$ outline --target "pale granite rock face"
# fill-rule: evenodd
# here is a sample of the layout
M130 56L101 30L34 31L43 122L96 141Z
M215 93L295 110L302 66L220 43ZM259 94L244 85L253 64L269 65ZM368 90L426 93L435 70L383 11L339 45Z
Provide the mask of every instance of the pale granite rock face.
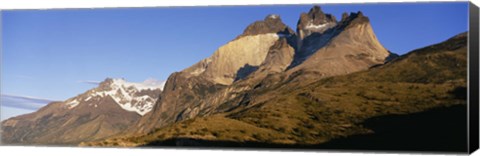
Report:
M298 71L319 73L323 77L347 74L350 73L365 70L375 65L383 64L391 53L380 43L375 35L367 17L364 16L360 13L353 13L345 20L340 23L330 31L324 33L324 34L310 37L308 40L304 41L304 47L299 49L298 56L296 59L298 66L294 66L291 70L287 71L288 75Z
M207 79L211 79L213 82L225 85L231 84L235 79L239 70L246 65L255 67L256 66L258 67L265 59L267 55L269 49L279 38L277 34L260 34L262 35L246 36L242 37L227 44L219 48L211 57L212 61L207 68L204 73Z

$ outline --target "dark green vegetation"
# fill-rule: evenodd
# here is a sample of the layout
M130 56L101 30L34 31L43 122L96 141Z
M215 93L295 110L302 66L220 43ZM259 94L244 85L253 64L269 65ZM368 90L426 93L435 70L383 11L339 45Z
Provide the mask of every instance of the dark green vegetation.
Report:
M465 120L467 61L466 32L441 43L413 51L387 63L367 70L346 75L331 77L313 81L308 83L292 80L279 83L267 88L258 89L253 92L257 100L250 101L245 105L240 106L226 112L201 117L197 117L172 124L144 135L135 137L115 138L97 142L86 143L82 145L112 146L187 145L200 146L234 146L257 147L293 147L316 148L343 148L401 150L447 150L462 151L466 141Z

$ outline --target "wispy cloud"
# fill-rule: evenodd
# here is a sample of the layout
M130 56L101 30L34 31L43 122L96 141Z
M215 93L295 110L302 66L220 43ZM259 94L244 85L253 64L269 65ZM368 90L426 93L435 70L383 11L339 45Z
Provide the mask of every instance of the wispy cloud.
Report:
M0 94L0 102L1 106L17 108L31 110L37 110L42 107L51 102L56 101L56 100L47 99L34 97L27 96L13 95L4 94Z
M80 81L77 82L79 83L83 83L93 85L98 85L102 82L98 81L84 80Z
M151 78L148 78L144 81L143 82L144 85L155 86L161 87L163 91L164 86L166 82L167 81L159 80L158 80L154 78L149 77Z

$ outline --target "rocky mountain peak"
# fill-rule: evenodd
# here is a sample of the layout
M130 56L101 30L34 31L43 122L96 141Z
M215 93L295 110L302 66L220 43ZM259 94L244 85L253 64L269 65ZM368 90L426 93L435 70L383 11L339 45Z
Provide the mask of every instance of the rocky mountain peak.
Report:
M144 90L163 90L163 87L165 82L164 81L160 81L153 79L148 79L143 82L138 83L134 82L128 82L126 79L122 78L106 78L105 80L99 83L99 87L97 88L102 88L102 90L109 90L113 88L117 88L121 87L126 88L134 88L139 91Z
M295 32L282 22L281 17L276 14L271 14L266 16L263 20L255 22L246 27L243 33L233 40L222 46L217 49L212 56L203 60L184 70L182 72L186 78L197 77L197 76L217 84L229 85L247 73L251 73L255 69L264 61L270 48L278 39L283 38L295 39Z
M311 8L306 17L308 17L311 21L312 19L313 24L322 24L330 22L336 22L336 20L334 16L330 14L326 14L321 10L320 6L315 6Z
M106 78L105 80L100 82L97 88L97 89L102 90L111 90L112 86L112 85L116 79L112 78Z
M349 14L345 13L342 15L342 19L339 23L341 24L339 25L352 25L365 23L369 23L369 18L366 16L360 11L356 12L353 12L348 15Z
M330 14L326 14L321 10L320 6L315 6L307 13L302 13L297 24L297 34L300 40L314 33L317 33L321 34L328 30L329 29L335 27L337 24L336 17Z
M341 21L345 21L349 16L350 15L346 12L345 12L341 14L343 15L342 16Z
M308 13L311 14L319 13L323 13L320 6L316 5L314 6L310 9Z
M294 60L289 68L299 67L288 72L303 71L312 71L320 73L323 76L331 76L344 74L364 70L370 67L378 64L382 64L395 56L388 51L378 40L369 22L369 18L364 16L362 12L343 13L341 21L337 22L333 16L322 12L320 7L315 6L307 13L302 14L298 23L297 31L298 33L297 48ZM360 52L358 49L362 49Z
M105 80L99 83L99 86L109 86L112 82L113 84L113 80L115 79L111 78L106 78Z
M283 23L280 16L276 14L270 14L265 17L263 21L257 21L247 26L243 33L239 36L238 35L237 39L241 37L255 35L272 33L283 34L294 34L293 30Z
M267 16L266 16L264 20L265 21L271 21L269 20L280 21L281 22L280 16L276 14L271 14Z
M111 98L121 107L126 111L135 112L140 115L143 115L151 110L163 88L164 82L153 80L155 79L148 79L141 83L129 82L122 78L116 79L108 78L101 82L98 87L90 90L78 96L69 99L65 101L65 105L70 109L72 109L78 106L84 106L88 103L97 103L94 101L101 101L107 98ZM97 107L97 104L89 106L93 106Z

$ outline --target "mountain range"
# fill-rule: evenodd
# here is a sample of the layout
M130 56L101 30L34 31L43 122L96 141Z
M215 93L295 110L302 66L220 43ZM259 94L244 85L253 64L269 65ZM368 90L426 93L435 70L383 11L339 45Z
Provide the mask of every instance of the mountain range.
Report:
M245 146L263 143L285 145L312 145L326 143L332 140L360 134L370 134L376 131L363 126L362 122L371 118L394 114L409 114L421 112L436 108L449 107L466 104L466 97L462 94L466 89L466 68L467 36L465 32L441 43L418 49L401 56L391 52L379 42L370 23L370 19L361 12L344 13L339 21L333 15L324 13L319 6L314 6L307 12L301 14L295 30L285 25L279 15L272 14L247 26L242 34L217 49L212 55L185 69L171 74L163 87L150 87L127 82L121 79L107 79L96 88L62 102L54 102L34 113L15 117L2 122L2 142L9 144L79 144L83 146L140 146L173 144L199 146L207 144L219 146L226 141L235 143L235 146Z

